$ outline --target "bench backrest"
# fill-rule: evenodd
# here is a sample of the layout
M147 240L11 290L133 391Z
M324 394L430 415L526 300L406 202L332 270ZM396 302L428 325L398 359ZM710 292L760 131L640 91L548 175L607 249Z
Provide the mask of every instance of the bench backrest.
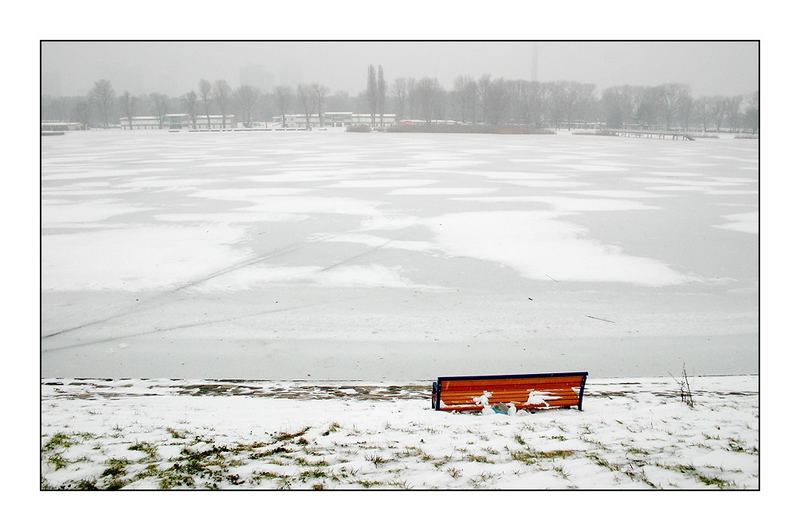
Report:
M561 408L575 406L581 411L587 372L559 373L507 375L441 377L433 384L432 405L434 409L445 411L479 411L483 409L483 402L488 402L488 405L513 403L516 409L534 409Z

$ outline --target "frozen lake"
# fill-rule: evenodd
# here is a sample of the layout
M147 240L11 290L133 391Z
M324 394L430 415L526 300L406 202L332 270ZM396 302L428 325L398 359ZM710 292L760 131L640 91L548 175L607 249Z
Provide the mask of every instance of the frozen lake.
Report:
M589 370L591 376L660 376L686 369L693 374L738 374L758 372L758 143L752 140L711 139L686 142L577 136L370 134L315 132L190 133L97 131L42 138L42 376L282 379L427 379L444 374Z

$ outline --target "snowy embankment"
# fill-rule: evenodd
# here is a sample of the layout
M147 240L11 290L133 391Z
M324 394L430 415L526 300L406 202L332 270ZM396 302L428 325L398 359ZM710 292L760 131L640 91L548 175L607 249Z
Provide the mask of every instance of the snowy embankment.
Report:
M204 380L95 380L47 379L42 381L42 488L155 489L163 488L360 489L366 488L469 489L649 489L689 489L702 488L753 489L759 487L758 384L757 376L697 377L691 382L696 406L690 409L679 397L677 384L670 378L588 380L584 410L543 410L534 414L500 415L449 414L430 410L428 383L290 382Z

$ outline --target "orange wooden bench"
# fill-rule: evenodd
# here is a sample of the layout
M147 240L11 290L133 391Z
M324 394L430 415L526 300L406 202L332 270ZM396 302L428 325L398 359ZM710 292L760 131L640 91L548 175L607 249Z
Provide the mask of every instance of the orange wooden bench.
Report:
M481 411L484 407L483 403L487 402L490 407L496 404L513 404L517 410L530 409L568 408L575 405L581 411L585 384L589 372L475 376L458 376L440 377L433 383L432 394L432 409L443 411Z

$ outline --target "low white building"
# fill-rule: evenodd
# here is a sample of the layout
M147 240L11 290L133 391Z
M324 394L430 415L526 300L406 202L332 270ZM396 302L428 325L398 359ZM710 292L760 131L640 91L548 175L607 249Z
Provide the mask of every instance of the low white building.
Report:
M320 124L319 115L315 113L308 116L308 122L305 114L289 114L285 115L286 121L285 126L288 128L305 128L307 125L313 128L323 127L338 128L345 128L352 125L372 125L372 118L370 114L357 114L352 112L332 111L323 113L323 124ZM390 126L395 125L396 121L396 114L383 114L383 126ZM272 118L272 122L283 125L283 117L279 115ZM381 126L381 119L380 115L375 115L375 122L376 127Z
M271 121L279 127L293 128L305 128L307 125L305 114L285 114L285 126L284 123L284 116L282 115L274 116ZM313 114L308 116L308 123L310 127L320 127L319 122L319 118L317 114Z
M83 128L83 124L76 122L68 122L48 120L41 121L41 131L72 131L79 130Z
M159 129L159 119L155 116L132 116L130 119L126 116L120 118L120 126L124 129L128 130L137 129Z
M197 127L197 129L219 129L223 128L223 115L197 115L195 119ZM224 126L226 128L233 128L237 126L236 120L236 116L232 114L225 115ZM192 127L191 119L186 114L188 122L187 127Z
M123 129L177 129L192 128L193 126L190 115L183 113L172 113L164 115L161 125L157 116L135 116L129 121L128 117L120 117L120 124ZM221 129L223 126L223 119L222 115L199 115L195 118L197 129ZM235 115L229 114L225 116L225 128L232 128L236 127Z
M163 128L172 129L180 129L187 128L192 126L190 116L187 114L165 114L163 118Z
M396 125L396 114L384 114L382 115L376 114L374 118L375 127L381 127L382 124L385 127ZM351 125L372 125L372 114L352 114Z

